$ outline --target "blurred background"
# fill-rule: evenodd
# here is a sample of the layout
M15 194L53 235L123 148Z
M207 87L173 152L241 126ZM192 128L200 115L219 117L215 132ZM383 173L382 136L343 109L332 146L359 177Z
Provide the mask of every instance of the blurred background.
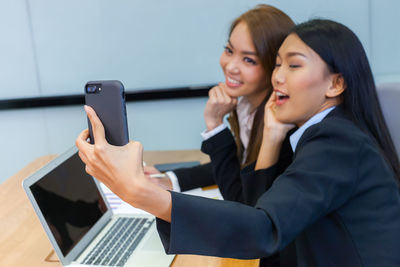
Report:
M85 83L91 80L117 79L123 83L127 92L163 90L179 87L188 87L194 89L223 81L223 76L219 66L219 57L227 40L229 25L237 16L260 3L272 4L284 11L297 23L315 17L329 18L343 23L352 29L361 40L368 55L377 84L400 82L400 29L397 18L400 8L400 0L307 0L295 1L287 0L265 1L243 0L206 0L198 1L176 0L167 1L159 0L84 0L53 1L47 0L0 0L0 121L1 125L0 184L37 157L50 154L60 154L73 145L76 137L88 125L82 105L63 105L35 108L7 107L7 103L17 100L21 103L27 98L39 100L46 97L62 97L82 94ZM200 132L204 130L203 110L207 97L195 97L127 102L128 123L131 138L142 142L146 150L199 149L201 142Z

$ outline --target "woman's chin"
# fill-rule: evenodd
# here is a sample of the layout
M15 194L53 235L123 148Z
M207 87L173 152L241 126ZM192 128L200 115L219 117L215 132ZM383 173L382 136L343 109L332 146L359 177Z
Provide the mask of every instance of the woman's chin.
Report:
M225 92L231 97L236 97L234 98L239 97L244 95L240 92L242 91L235 88L232 88L228 87Z
M275 112L275 116L276 120L277 120L281 123L286 124L295 124L295 122L290 117L283 115L285 114L280 114L279 112Z

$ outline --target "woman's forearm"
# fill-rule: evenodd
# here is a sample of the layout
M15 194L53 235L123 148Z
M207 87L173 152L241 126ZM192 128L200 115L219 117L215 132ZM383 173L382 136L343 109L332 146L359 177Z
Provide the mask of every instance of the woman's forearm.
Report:
M171 193L154 184L150 182L136 186L132 191L131 196L126 201L133 206L141 209L148 212L161 219L168 222L171 222L171 214L172 202Z
M255 170L264 169L270 167L278 162L280 152L283 140L282 141L280 137L279 140L274 140L277 138L270 138L264 135L262 144L260 149L255 167Z

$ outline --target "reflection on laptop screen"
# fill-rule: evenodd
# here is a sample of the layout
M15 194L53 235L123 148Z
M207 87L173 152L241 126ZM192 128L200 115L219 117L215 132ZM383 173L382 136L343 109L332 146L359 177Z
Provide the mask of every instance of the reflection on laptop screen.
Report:
M85 172L85 166L77 153L67 160L34 184L30 188L36 201L64 256L68 253L85 234L101 217L108 210L100 194L92 177Z

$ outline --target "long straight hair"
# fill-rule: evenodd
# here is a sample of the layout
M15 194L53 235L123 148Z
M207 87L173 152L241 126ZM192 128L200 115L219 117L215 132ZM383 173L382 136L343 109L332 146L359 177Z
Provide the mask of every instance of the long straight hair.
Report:
M256 160L260 149L264 124L264 106L272 92L271 76L275 65L276 54L280 46L290 31L294 24L290 17L280 10L272 6L264 4L260 4L254 8L244 13L234 20L230 27L229 36L237 25L242 22L246 23L250 33L257 55L266 74L267 82L267 95L260 105L256 109L249 141L247 157L244 162L244 165ZM232 131L234 135L240 162L242 162L243 152L242 144L240 138L240 130L236 111L233 111L228 119Z
M343 101L342 105L346 113L355 123L358 127L369 135L378 145L384 157L391 167L400 183L400 162L393 142L386 124L378 98L375 84L369 62L364 49L360 41L354 33L348 28L342 24L330 20L320 19L314 19L296 26L292 29L292 33L296 34L303 42L317 53L327 65L330 72L333 73L341 74L345 82L346 87L342 97Z

